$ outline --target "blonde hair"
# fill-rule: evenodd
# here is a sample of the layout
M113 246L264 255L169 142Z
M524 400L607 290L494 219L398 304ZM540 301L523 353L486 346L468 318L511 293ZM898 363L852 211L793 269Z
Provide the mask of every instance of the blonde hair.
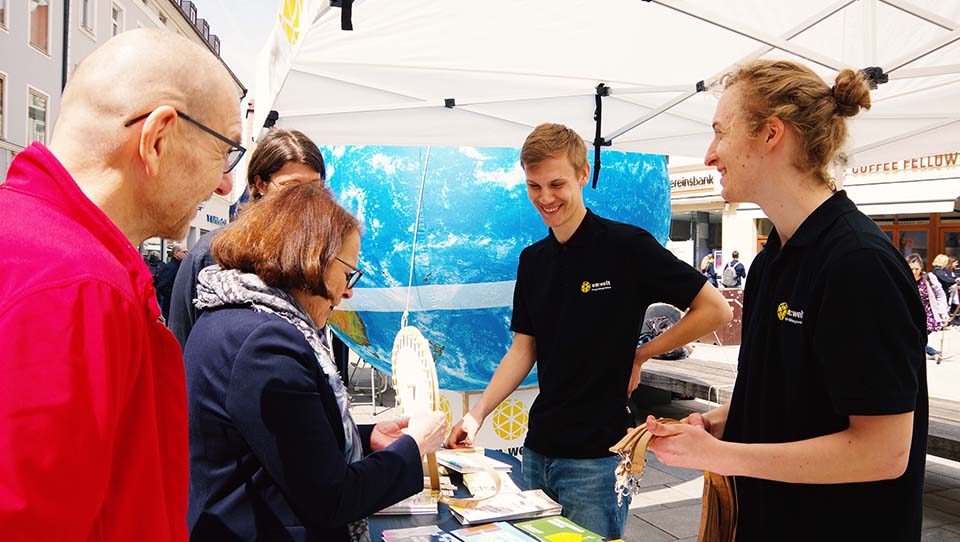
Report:
M708 268L709 263L714 260L714 256L711 252L702 258L700 264L700 272L706 272Z
M812 170L819 180L835 191L837 187L827 169L831 163L846 164L846 157L840 150L848 137L845 117L850 117L871 106L869 85L861 72L845 69L838 73L833 87L829 87L815 72L805 66L790 61L756 60L724 76L721 81L727 89L735 85L740 89L742 117L751 135L757 134L767 120L775 116L794 129L797 134L800 151L794 156L793 165L803 171Z
M932 262L932 267L938 268L945 267L949 262L949 257L944 254L938 254Z
M526 138L520 153L521 166L526 170L529 166L534 166L548 159L566 155L576 172L581 171L586 164L586 146L582 138L573 130L561 124L544 123L537 126Z

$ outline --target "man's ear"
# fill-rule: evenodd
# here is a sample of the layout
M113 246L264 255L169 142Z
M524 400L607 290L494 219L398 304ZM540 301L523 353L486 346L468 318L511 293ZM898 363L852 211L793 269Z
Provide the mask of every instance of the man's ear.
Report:
M579 177L578 182L581 187L586 186L589 180L590 174L590 166L589 162L586 162L580 172L580 176Z
M161 161L171 152L174 139L173 134L174 125L177 117L177 111L172 106L160 106L150 113L143 123L140 134L139 151L146 173L151 176L155 176L159 173Z
M786 129L785 123L779 117L771 117L765 121L761 132L761 136L764 146L771 149L777 146L783 139Z

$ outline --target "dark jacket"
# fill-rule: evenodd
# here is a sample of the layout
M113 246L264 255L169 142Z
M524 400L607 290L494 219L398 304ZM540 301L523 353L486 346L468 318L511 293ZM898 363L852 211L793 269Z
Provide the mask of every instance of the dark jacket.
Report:
M211 243L220 230L218 229L207 233L200 238L183 259L183 263L178 271L169 296L169 309L168 326L183 348L192 329L198 317L198 311L192 302L196 297L197 277L201 269L216 263L211 254Z
M187 379L190 443L190 483L188 525L193 541L267 540L332 542L348 540L347 523L366 517L423 489L423 473L416 441L406 435L379 452L370 453L369 442L372 426L360 426L365 458L349 465L344 460L345 437L335 397L307 341L297 329L277 316L244 307L230 306L202 312L188 340L184 353Z
M168 318L169 312L171 294L174 281L182 261L176 258L171 257L162 270L156 282L156 288L162 313L165 319Z

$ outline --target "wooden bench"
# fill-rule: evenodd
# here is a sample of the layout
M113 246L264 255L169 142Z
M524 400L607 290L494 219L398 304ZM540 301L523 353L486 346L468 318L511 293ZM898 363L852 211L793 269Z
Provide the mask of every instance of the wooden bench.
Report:
M645 363L641 371L641 384L652 387L694 397L715 403L724 404L730 401L736 377L736 365L726 363L689 358L684 360L666 361L651 359ZM929 423L927 449L928 454L960 462L960 402L937 398L929 398Z

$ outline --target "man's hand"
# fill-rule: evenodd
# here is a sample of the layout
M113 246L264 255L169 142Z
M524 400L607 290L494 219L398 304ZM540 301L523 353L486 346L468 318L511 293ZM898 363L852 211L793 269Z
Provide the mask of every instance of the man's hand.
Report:
M635 356L627 389L627 397L629 398L632 394L634 390L636 390L640 383L641 375L640 373L642 364L648 359L646 357L639 361Z
M478 432L483 420L477 420L472 413L468 412L453 428L446 442L446 448L452 449L457 448L472 447L477 432Z
M373 429L370 438L370 448L374 451L378 451L387 447L403 435L402 429L406 428L409 423L409 418L402 418L393 420L385 421L376 424Z
M657 458L666 465L701 470L709 470L722 474L728 473L718 472L710 465L709 461L714 455L719 441L707 432L703 425L685 424L673 424L669 425L658 423L653 416L648 416L646 423L649 432L657 437L651 440L648 449L654 452ZM697 414L690 417L696 416L701 424L704 420Z

